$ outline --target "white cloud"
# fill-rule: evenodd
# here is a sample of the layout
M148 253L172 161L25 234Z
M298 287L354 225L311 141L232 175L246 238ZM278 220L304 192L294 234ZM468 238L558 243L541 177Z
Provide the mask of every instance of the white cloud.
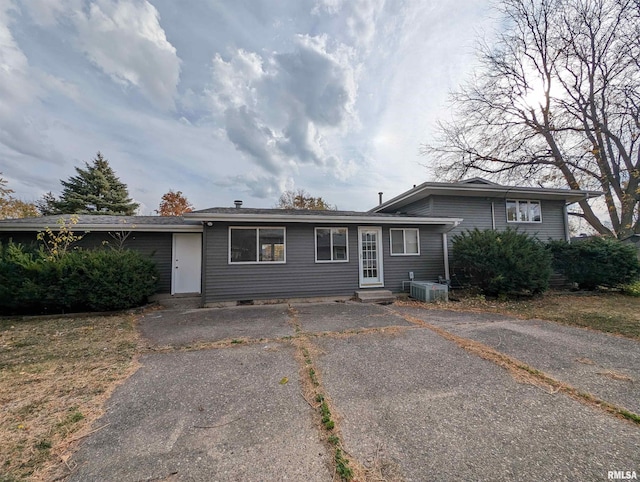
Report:
M160 24L159 14L155 7L145 0L96 0L89 7L86 13L81 10L75 11L72 18L78 32L78 41L79 47L91 61L115 81L125 85L132 85L140 89L145 96L163 108L173 108L180 75L180 60L173 45L168 42L164 31Z
M15 153L26 156L45 158L55 153L44 134L47 129L47 121L33 114L31 108L38 103L39 98L45 96L47 87L43 80L42 73L30 66L27 57L16 41L10 29L13 14L17 13L17 9L9 2L5 1L0 4L0 99L0 143L4 157L4 162L8 163ZM54 85L56 78L48 76Z
M68 11L79 11L82 7L82 0L29 0L24 2L23 7L27 9L31 17L36 25L48 27L56 25L61 17Z
M365 50L369 49L375 38L379 18L385 6L385 0L318 0L313 10L314 14L318 15L324 12L335 18L333 20L344 26L341 30L345 31L351 43ZM391 17L388 15L385 21Z
M330 51L326 36L316 37L305 35L299 35L296 40L296 48L293 52L277 54L274 56L277 67L277 72L274 78L277 88L282 89L281 94L290 97L282 100L290 106L292 111L301 111L314 123L320 126L339 127L350 117L354 115L353 106L357 93L356 78L357 66L352 64L351 49L339 44Z
M0 156L3 172L23 198L33 198L60 187L58 181L73 174L73 167L102 150L135 197L152 209L168 189L181 189L199 208L231 204L234 198L244 198L245 205L272 206L282 190L299 186L345 209L368 209L376 202L378 190L388 197L424 180L429 173L420 165L419 144L428 140L430 123L442 112L447 88L454 88L469 68L473 30L489 23L485 14L487 2L419 0L305 0L285 3L268 0L181 2L170 0L15 0L0 0Z
M0 6L0 95L4 102L0 104L1 109L5 102L9 101L14 104L29 102L37 90L35 85L29 80L29 66L27 58L16 42L9 27L12 12L15 11L11 3L5 1Z
M352 64L352 51L338 42L331 46L326 36L297 35L292 51L261 55L238 48L227 62L218 54L212 61L213 80L207 94L211 97L214 113L222 114L227 136L236 148L268 173L275 175L298 172L300 166L309 164L324 169L340 178L350 175L353 170L348 163L341 160L338 153L328 151L327 146L333 138L341 137L358 124L354 106L357 95L357 65Z
M239 49L236 53L228 62L224 61L219 53L215 55L212 65L213 80L211 86L204 90L212 98L214 108L223 111L230 107L238 108L242 106L249 106L254 107L257 101L256 86L266 74L263 69L263 58L258 54Z
M237 189L240 185L240 191L254 198L261 199L265 199L278 197L282 192L289 189L293 189L293 183L292 179L284 177L258 175L253 173L231 176L215 183L217 186ZM262 207L269 207L267 206L259 206Z
M230 107L225 112L225 122L227 135L230 141L235 145L237 149L251 156L258 161L263 168L271 173L279 173L282 169L282 160L275 148L276 144L275 134L270 128L262 123L255 112L251 110L246 106L242 106L238 108Z

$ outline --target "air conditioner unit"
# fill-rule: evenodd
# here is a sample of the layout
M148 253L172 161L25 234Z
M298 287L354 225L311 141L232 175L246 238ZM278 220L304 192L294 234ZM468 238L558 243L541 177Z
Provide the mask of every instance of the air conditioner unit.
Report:
M442 284L430 282L416 281L410 283L410 296L415 299L426 302L443 301L448 301L448 287L446 284Z

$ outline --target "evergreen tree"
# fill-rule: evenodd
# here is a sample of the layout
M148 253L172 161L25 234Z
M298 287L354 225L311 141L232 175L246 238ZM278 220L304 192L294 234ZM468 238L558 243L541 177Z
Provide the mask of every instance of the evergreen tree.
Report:
M40 199L35 202L36 207L40 215L44 216L62 214L56 206L57 199L56 198L51 191L49 191L43 195Z
M129 196L127 186L119 180L106 160L99 151L92 164L85 162L85 169L76 167L77 176L70 177L68 181L61 180L63 191L59 200L53 203L56 209L61 213L70 214L122 215L133 215L139 206Z

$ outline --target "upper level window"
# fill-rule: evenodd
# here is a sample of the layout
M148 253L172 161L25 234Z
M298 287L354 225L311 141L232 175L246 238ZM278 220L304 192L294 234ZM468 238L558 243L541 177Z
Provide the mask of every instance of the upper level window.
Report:
M344 262L348 261L348 232L347 228L315 228L316 250L316 262Z
M517 223L538 223L542 222L541 215L541 206L540 201L516 200L507 200L506 203L507 221Z
M390 229L391 249L391 255L419 255L419 234L418 229L413 228L409 229L397 229L393 228Z
M229 257L229 263L284 263L286 259L285 256L285 227L279 227L275 228L269 227L253 227L249 228L243 227L229 227L229 244L230 248Z

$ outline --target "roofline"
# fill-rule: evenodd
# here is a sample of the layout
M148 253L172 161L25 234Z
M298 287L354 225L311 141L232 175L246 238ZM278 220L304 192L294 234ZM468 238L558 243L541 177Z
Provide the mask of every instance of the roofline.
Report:
M374 213L399 203L422 192L427 190L440 191L456 191L484 194L494 193L497 194L503 194L505 198L509 195L527 195L538 196L547 194L565 196L565 199L579 197L574 201L568 201L568 204L591 198L598 197L605 193L598 191L594 191L553 188L537 188L510 186L494 185L488 185L468 183L464 184L439 183L426 182L401 194L369 210L370 213Z
M152 232L194 232L199 233L203 231L202 225L175 225L131 224L75 224L69 228L75 232L98 232L121 231ZM0 231L4 232L37 231L43 231L47 229L54 231L59 230L60 225L46 225L34 223L10 223L0 223Z
M285 214L281 215L275 214L209 213L188 213L189 218L213 222L227 221L240 222L282 222L305 223L331 223L335 222L358 223L383 224L417 224L450 225L454 227L462 222L462 218L423 217L403 216L391 216L387 217L377 216L359 215L355 216L349 215L317 215L309 214L297 215Z

